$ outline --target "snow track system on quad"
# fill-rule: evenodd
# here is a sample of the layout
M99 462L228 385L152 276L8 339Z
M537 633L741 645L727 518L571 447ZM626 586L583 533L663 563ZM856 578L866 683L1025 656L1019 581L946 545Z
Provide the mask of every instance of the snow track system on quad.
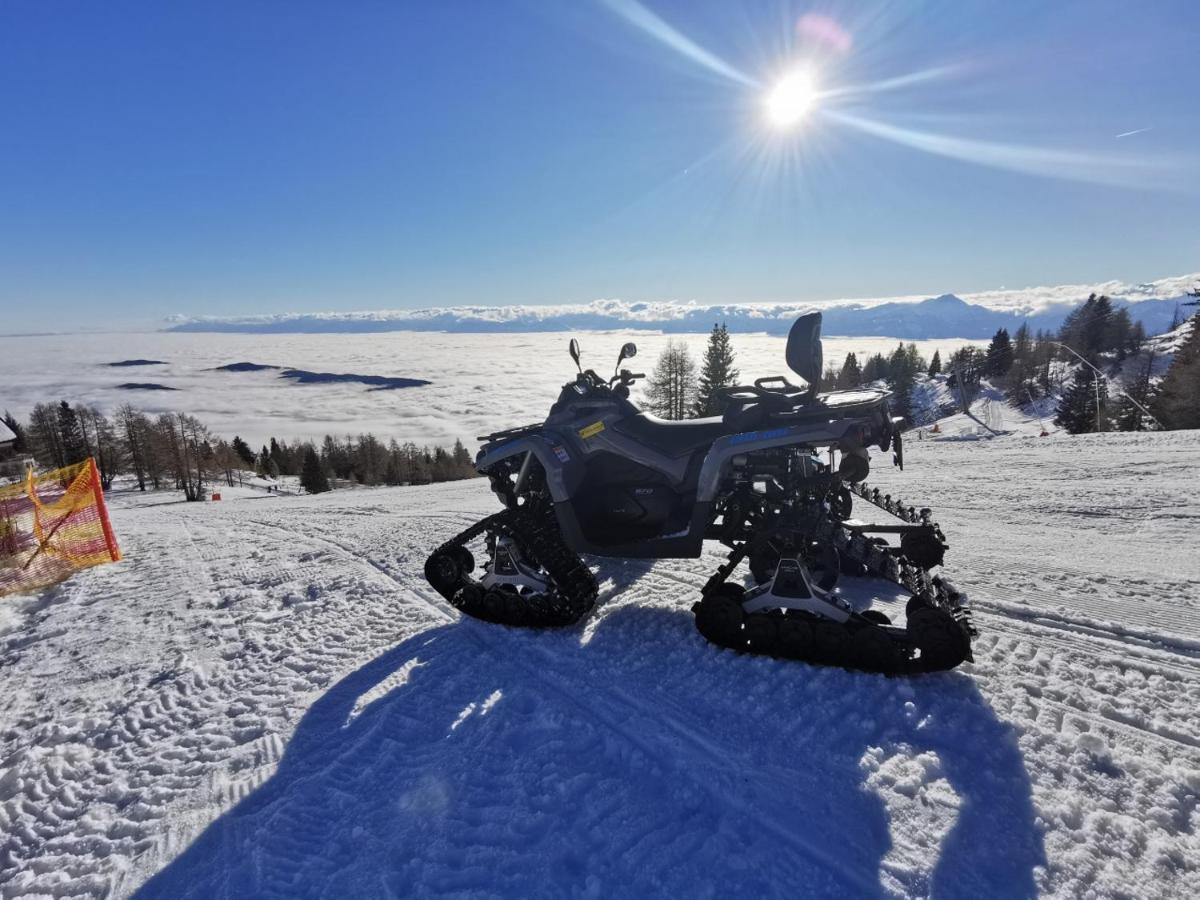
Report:
M947 670L972 659L971 640L974 636L965 597L946 579L930 575L928 569L940 563L945 547L940 528L931 520L929 509L917 510L860 483L849 488L859 497L914 527L900 531L903 545L898 549L866 536L869 530L840 520L827 510L819 514L812 529L781 532L737 545L702 590L702 599L693 606L698 630L710 642L734 650L884 674L901 675ZM838 570L885 580L904 588L911 595L906 608L906 626L897 628L878 610L855 611L832 593ZM741 561L775 540L783 547L771 580L749 590L727 580ZM904 554L906 543L921 564Z
M734 546L727 560L708 581L693 608L697 630L711 643L736 651L891 675L905 675L948 670L971 658L972 629L965 597L943 578L931 576L928 570L941 562L946 543L927 509L918 510L861 483L845 489L908 525L868 528L820 509L810 528L769 532ZM425 577L440 594L463 613L485 621L519 627L560 627L574 624L591 611L597 596L597 581L589 568L563 541L551 512L516 506L483 519L437 548L426 561ZM905 627L895 626L878 610L854 611L832 591L840 572L886 580L909 592ZM748 590L728 580L743 560L762 557L777 554L766 582ZM474 578L475 559L466 544L483 537L489 557L482 580ZM893 529L901 534L901 548L895 548L866 532ZM506 492L506 483L493 479L498 493Z
M504 510L482 520L433 551L425 565L425 575L430 584L460 611L488 622L527 627L556 627L574 624L592 609L597 595L597 584L593 574L580 558L563 543L554 520L531 515L529 510L519 507ZM491 555L490 570L482 582L471 577L475 559L465 544L484 535Z

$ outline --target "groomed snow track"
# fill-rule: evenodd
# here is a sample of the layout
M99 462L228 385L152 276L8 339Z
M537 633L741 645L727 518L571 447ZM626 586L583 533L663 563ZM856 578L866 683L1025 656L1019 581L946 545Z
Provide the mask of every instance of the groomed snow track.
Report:
M953 672L898 680L737 654L707 645L691 625L690 603L722 555L717 546L700 562L600 563L597 611L573 629L529 632L463 619L423 581L428 549L495 508L485 482L289 498L237 496L207 506L118 494L112 517L128 558L30 598L0 602L0 896L367 896L447 893L522 896L756 895L1193 896L1200 894L1200 554L1195 553L1200 432L939 443L912 446L906 473L875 471L879 487L933 504L951 545L948 572L976 608L976 661ZM880 584L878 606L895 615L904 606Z

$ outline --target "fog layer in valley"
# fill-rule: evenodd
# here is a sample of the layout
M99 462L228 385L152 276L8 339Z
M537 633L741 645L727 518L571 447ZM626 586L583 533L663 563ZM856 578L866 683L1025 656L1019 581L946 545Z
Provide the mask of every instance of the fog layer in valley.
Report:
M197 415L220 436L240 435L255 446L271 437L320 439L324 434L355 434L370 431L384 439L448 444L459 437L473 449L475 436L543 418L562 384L572 377L575 369L566 351L568 333L476 334L394 332L364 335L279 335L128 333L0 337L0 407L25 420L34 403L64 400L96 405L107 412L126 402L148 411L176 409ZM669 339L686 342L699 363L708 336L703 334L667 335L643 332L578 332L586 366L610 375L622 342L637 342L639 357L627 363L634 371L650 373L658 355ZM250 362L341 374L411 377L431 381L429 386L375 392L360 384L296 384L272 370L241 372L214 371L217 365ZM785 337L735 333L733 341L742 380L788 372L784 359ZM890 352L898 341L888 338L830 338L824 342L825 359L839 362L852 350L862 360L875 352ZM940 348L943 357L963 343L987 343L953 339L915 342L927 358ZM134 359L159 360L163 363L118 369L108 364ZM169 391L120 389L131 381L174 388Z

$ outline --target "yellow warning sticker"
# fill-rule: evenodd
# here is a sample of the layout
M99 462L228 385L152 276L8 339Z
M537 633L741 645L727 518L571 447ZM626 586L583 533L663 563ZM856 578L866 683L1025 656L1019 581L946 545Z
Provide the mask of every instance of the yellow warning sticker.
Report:
M592 437L604 430L605 426L603 421L598 421L578 431L580 438L587 439Z

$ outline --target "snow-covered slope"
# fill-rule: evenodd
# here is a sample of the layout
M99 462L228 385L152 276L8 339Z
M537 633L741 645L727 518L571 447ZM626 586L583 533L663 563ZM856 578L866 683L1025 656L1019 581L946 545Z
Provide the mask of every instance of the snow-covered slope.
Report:
M0 896L88 893L153 897L370 896L454 893L523 896L927 896L1195 896L1200 894L1200 559L1194 550L1200 432L910 443L906 471L879 468L880 486L935 509L951 541L950 572L977 605L977 662L950 674L896 680L731 654L703 643L687 610L719 557L652 564L595 560L602 584L599 609L577 628L537 634L462 620L424 584L420 569L428 549L495 506L484 482L276 498L234 489L221 503L184 504L171 495L113 497L113 522L127 557L36 596L0 603Z
M978 439L1014 435L1029 437L1055 433L1058 429L1053 424L1057 400L1053 397L1045 397L1023 405L1013 403L1006 398L1003 392L984 379L969 405L970 413L963 413L955 391L948 384L948 376L943 374L934 377L918 376L913 395L913 406L916 428L907 435L909 441Z

